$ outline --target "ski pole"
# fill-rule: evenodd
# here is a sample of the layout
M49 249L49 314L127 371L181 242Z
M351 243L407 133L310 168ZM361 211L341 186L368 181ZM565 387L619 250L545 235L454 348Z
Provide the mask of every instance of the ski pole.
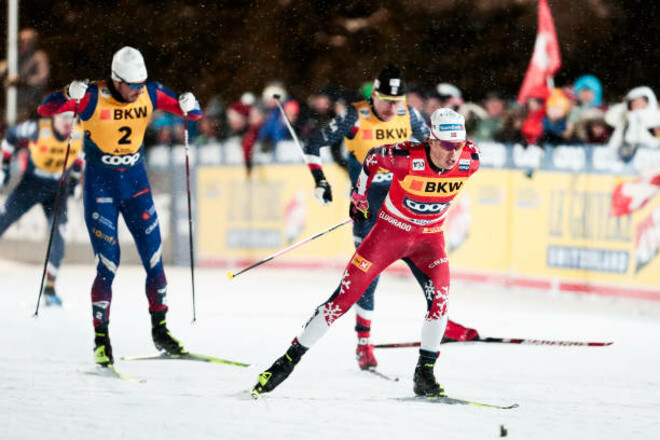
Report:
M564 346L584 346L595 347L608 346L613 344L613 342L598 342L576 341L546 340L515 338L501 338L487 337L485 338L477 338L472 340L466 341L443 340L442 343L467 342L500 343L527 345L541 345ZM374 348L396 348L419 347L421 342L406 342L404 343L396 343L374 344Z
M191 277L192 289L193 323L196 322L196 312L195 289L194 266L193 228L191 192L190 179L189 152L189 145L188 122L187 115L185 112L183 116L184 120L184 137L185 159L186 174L187 196L188 219L189 229L189 241L190 261Z
M55 228L56 228L58 215L67 174L66 173L71 144L76 121L78 114L78 108L80 100L76 100L74 111L73 123L68 137L66 150L61 175L59 181L55 204L53 213L52 220L46 254L42 274L39 291L34 317L38 317L40 301L43 292L49 258L53 240Z
M272 260L277 257L286 253L309 242L330 232L344 225L352 222L352 219L347 219L322 231L295 244L272 255L254 264L235 273L231 271L227 272L227 276L230 280L241 274L259 266Z
M294 141L298 147L301 153L303 160L305 164L309 165L308 161L305 155L304 150L290 122L281 104L280 99L280 94L274 94L273 97L275 100L283 117L289 131Z

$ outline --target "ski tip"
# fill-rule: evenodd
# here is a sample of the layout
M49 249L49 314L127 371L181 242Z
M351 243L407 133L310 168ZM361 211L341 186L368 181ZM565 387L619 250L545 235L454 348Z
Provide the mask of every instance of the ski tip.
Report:
M254 400L258 400L261 398L261 394L257 389L255 386L250 392L250 394Z
M234 275L232 271L228 271L227 274L228 279L232 280L234 277Z

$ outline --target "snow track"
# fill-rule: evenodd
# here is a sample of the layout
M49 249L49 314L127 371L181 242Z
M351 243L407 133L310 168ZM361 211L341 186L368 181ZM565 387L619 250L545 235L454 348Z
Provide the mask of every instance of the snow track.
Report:
M119 358L153 351L142 268L121 265L114 286L110 333L118 369L147 383L138 383L82 373L93 367L90 291L94 267L63 265L57 289L65 302L62 308L41 307L38 319L33 318L40 272L40 267L0 261L1 300L0 326L0 439L139 439L143 438L300 439L358 438L362 440L403 438L498 439L502 425L511 439L660 438L660 304L553 294L533 291L520 292L456 283L450 295L450 317L460 323L477 328L483 336L524 337L542 339L614 341L611 347L565 347L495 344L443 345L436 371L439 380L451 396L498 404L518 403L521 407L509 410L402 402L392 399L412 395L412 375L418 353L414 347L376 351L381 372L401 379L397 383L360 372L354 359L355 340L353 312L336 322L326 338L310 350L289 379L262 401L255 402L247 395L259 372L281 355L316 306L329 297L341 275L340 271L303 273L261 268L232 281L225 279L226 269L197 269L197 324L189 325L192 317L188 269L168 267L170 313L167 320L173 333L191 351L253 364L250 368L181 361L127 362ZM376 343L418 340L426 302L412 279L384 275L377 296L372 338Z

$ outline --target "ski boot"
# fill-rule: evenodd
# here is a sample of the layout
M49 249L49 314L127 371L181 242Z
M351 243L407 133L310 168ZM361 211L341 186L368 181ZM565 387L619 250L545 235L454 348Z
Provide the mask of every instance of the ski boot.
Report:
M44 289L44 295L45 305L48 306L61 306L62 302L61 298L57 296L55 290L53 286L46 286Z
M368 339L365 341L360 339L357 346L356 351L356 357L360 370L375 370L378 364L375 358L374 353L374 349L373 345L369 343Z
M270 392L285 380L291 373L296 365L308 349L302 346L295 338L285 355L276 360L272 366L260 374L258 378L258 382L251 392L252 396L256 399L263 393Z
M416 396L437 397L445 396L444 389L437 382L434 375L435 358L426 357L420 355L414 374L414 385L413 390Z
M174 356L179 356L189 354L184 348L181 342L174 338L166 326L166 321L165 317L166 311L160 311L158 312L151 312L152 326L152 338L157 349L164 352L169 355Z
M95 361L99 366L107 368L113 365L114 361L112 353L112 349L109 338L107 329L97 328L95 331L95 340L94 338L95 346L94 352L95 356Z
M476 329L469 328L450 320L448 320L444 335L443 336L442 343L453 342L462 342L467 341L478 340L480 336Z

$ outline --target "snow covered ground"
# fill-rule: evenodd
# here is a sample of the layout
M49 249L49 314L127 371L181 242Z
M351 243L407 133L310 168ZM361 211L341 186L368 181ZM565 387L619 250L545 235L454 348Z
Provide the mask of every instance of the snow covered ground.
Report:
M412 395L412 375L417 356L416 348L378 350L381 371L401 379L393 383L359 371L354 359L353 313L339 320L325 338L307 354L291 377L263 401L252 401L245 392L254 385L258 373L284 352L315 306L328 297L340 278L340 272L302 272L258 268L228 282L224 270L197 269L197 323L191 326L192 313L189 270L168 267L170 307L169 327L192 351L255 364L253 369L183 361L116 361L119 369L147 382L142 384L84 374L93 368L89 290L93 277L93 266L63 266L58 286L65 307L57 309L41 307L38 319L33 318L41 267L0 262L0 439L179 439L389 439L412 438L475 439L499 438L503 428L511 439L660 439L660 304L560 295L534 291L521 292L455 283L451 296L450 316L458 322L477 328L482 335L574 340L615 341L611 347L599 348L471 344L444 345L435 373L450 395L500 404L520 403L517 409L506 410L397 401L392 398ZM141 267L121 266L115 282L110 332L116 357L153 352ZM424 309L424 298L410 277L384 276L377 297L377 310L372 333L375 342L417 341Z

